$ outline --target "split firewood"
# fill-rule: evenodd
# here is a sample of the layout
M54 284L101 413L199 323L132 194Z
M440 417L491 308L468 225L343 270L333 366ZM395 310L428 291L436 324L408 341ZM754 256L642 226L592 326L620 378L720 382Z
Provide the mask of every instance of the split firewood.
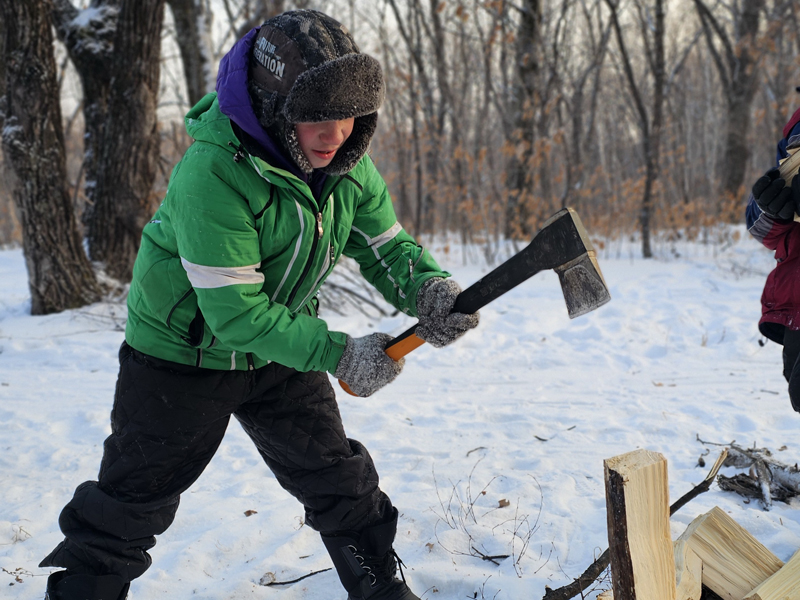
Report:
M800 551L797 551L788 562L775 573L750 592L745 598L745 600L800 600Z
M797 151L800 149L800 140L797 136L793 136L787 147L788 157L780 161L779 169L780 175L785 181L787 186L791 185L791 182L800 168L800 152ZM795 221L800 220L797 214L795 214Z
M702 583L725 600L743 600L753 589L779 570L784 565L778 558L720 508L716 507L707 513L696 518L677 540L684 542L695 552L702 562Z
M702 561L698 555L692 550L686 541L680 540L674 542L675 569L676 585L676 600L700 600L702 596Z
M579 577L568 584L559 588L553 589L546 586L543 600L570 600L590 587L603 573L608 568L610 561L609 549L606 549ZM709 490L711 485L717 477L719 471L728 455L728 449L724 448L703 481L673 503L670 507L670 515L672 515L696 497Z
M785 181L788 187L800 168L800 152L797 151L800 149L800 139L794 139L798 137L793 135L792 142L787 146L788 158L780 160L779 171L780 175Z
M667 461L662 454L640 449L604 461L605 475L609 547L612 585L615 600L674 600L676 593L675 562L670 534Z

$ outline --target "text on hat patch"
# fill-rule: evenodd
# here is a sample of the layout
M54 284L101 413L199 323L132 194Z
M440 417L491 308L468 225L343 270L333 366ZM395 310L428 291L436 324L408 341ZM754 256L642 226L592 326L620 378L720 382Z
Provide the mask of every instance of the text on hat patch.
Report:
M283 78L285 67L285 63L281 61L281 57L275 54L277 47L262 37L257 40L256 46L253 50L253 54L257 61L279 79Z

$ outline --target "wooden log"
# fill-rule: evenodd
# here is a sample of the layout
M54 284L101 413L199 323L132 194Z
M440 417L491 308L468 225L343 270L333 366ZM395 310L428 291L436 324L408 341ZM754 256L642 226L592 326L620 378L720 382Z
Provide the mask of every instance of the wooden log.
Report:
M725 600L742 600L757 586L780 569L783 564L778 558L721 509L717 506L707 513L696 518L677 541L683 541L699 556L703 566L702 584Z
M788 150L789 156L781 161L779 167L780 176L785 180L786 186L790 186L792 181L797 174L800 167L800 152L796 147ZM800 221L800 216L796 213L794 217L794 221Z
M787 158L780 161L779 170L780 175L785 181L787 186L791 185L792 181L797 174L800 167L800 153L797 148L794 148L788 151L789 155Z
M674 600L676 595L675 564L669 524L669 506L667 476L667 460L660 454L645 450L638 450L609 459L604 462L606 491L609 547L613 595L616 600Z
M746 596L744 600L800 600L800 551L797 551L785 565L759 585Z
M609 566L609 550L607 549L576 579L561 587L554 589L545 586L545 594L542 600L570 600L588 589ZM679 510L689 502L701 494L707 492L717 476L720 469L728 456L728 450L726 447L718 457L705 479L688 492L683 495L670 506L670 516Z
M702 595L702 560L690 547L684 540L679 540L674 543L674 552L676 579L676 600L700 600Z

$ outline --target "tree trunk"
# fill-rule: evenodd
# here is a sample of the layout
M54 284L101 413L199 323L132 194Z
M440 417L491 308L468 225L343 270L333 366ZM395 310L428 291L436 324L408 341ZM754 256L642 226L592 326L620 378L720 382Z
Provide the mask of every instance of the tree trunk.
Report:
M511 137L508 141L513 150L507 168L507 185L509 196L506 211L506 236L511 237L529 237L533 230L533 224L529 222L533 180L531 175L534 149L534 130L536 103L536 83L540 68L539 55L541 20L541 5L539 0L523 0L519 24L517 32L516 66L513 85L511 109L512 113Z
M642 240L642 253L644 258L652 258L651 237L651 225L655 184L658 180L666 75L664 37L665 39L665 17L664 0L655 0L652 7L655 17L654 23L650 23L650 7L643 6L644 0L636 0L634 5L638 11L639 27L649 69L648 75L653 79L652 87L653 105L650 112L645 105L644 96L637 81L618 17L618 6L615 0L605 0L611 12L611 19L621 56L626 81L638 115L638 123L645 162L645 174L644 191L640 207L639 221Z
M109 71L115 75L109 91L106 116L99 142L93 208L88 214L91 259L102 261L111 276L124 281L130 281L142 230L156 205L156 199L151 198L151 189L156 173L159 156L159 137L156 114L160 68L160 40L163 21L164 0L124 0L120 7L112 54L109 60Z
M654 54L652 63L653 73L653 101L652 122L645 150L646 162L646 172L645 191L642 206L641 222L643 251L643 257L648 258L652 257L650 228L652 219L652 212L654 188L659 176L662 131L663 127L666 73L664 40L665 36L665 14L663 0L655 0L655 26L653 32L653 40Z
M285 4L284 0L252 0L253 6L247 9L253 8L246 15L245 21L238 26L236 38L238 39L242 37L253 28L260 25L268 19L285 11ZM309 8L301 6L297 8Z
M84 95L86 195L88 199L83 218L86 227L91 258L104 263L108 274L122 281L130 280L143 226L152 213L155 203L150 195L159 156L159 139L156 113L160 67L160 40L163 21L164 0L93 0L84 15L67 0L53 0L58 36L65 44L81 79Z
M717 158L717 169L721 190L719 208L724 210L730 201L738 197L741 189L751 153L748 141L751 123L751 107L755 96L758 73L756 69L761 53L757 46L757 37L760 24L760 16L765 0L745 0L740 4L736 4L732 13L734 24L733 40L703 1L695 0L695 5L700 17L708 47L719 73L723 88L724 95L727 101L723 137L724 145ZM715 38L719 39L723 49L722 55L713 44Z
M206 94L214 90L215 84L214 62L210 34L212 16L203 0L167 0L174 18L177 43L179 47L184 69L189 103L193 106Z
M4 42L2 58L5 75L3 85L6 91L0 111L3 122L3 150L15 176L13 195L21 215L23 232L23 251L28 271L33 314L45 314L81 306L99 300L100 290L81 244L67 187L63 132L53 49L52 22L49 2L37 0L0 0L0 14L4 32L0 37Z
M731 66L731 88L727 96L728 101L725 128L725 143L720 165L720 175L723 193L729 198L737 198L743 183L751 153L750 145L748 141L751 124L751 110L757 87L757 64L759 60L756 39L760 23L760 12L764 5L764 0L745 0L736 27L736 44Z

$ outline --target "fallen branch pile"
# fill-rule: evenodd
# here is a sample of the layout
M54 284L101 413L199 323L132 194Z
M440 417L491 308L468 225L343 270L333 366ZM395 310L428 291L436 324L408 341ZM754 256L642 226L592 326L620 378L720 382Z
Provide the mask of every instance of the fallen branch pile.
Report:
M721 489L737 493L748 498L758 499L765 510L769 510L772 505L773 500L787 502L792 498L800 495L800 469L797 464L790 466L775 459L771 451L765 448L743 448L732 443L728 449L728 456L723 466L749 469L747 473L740 473L730 477L720 475L717 480Z

